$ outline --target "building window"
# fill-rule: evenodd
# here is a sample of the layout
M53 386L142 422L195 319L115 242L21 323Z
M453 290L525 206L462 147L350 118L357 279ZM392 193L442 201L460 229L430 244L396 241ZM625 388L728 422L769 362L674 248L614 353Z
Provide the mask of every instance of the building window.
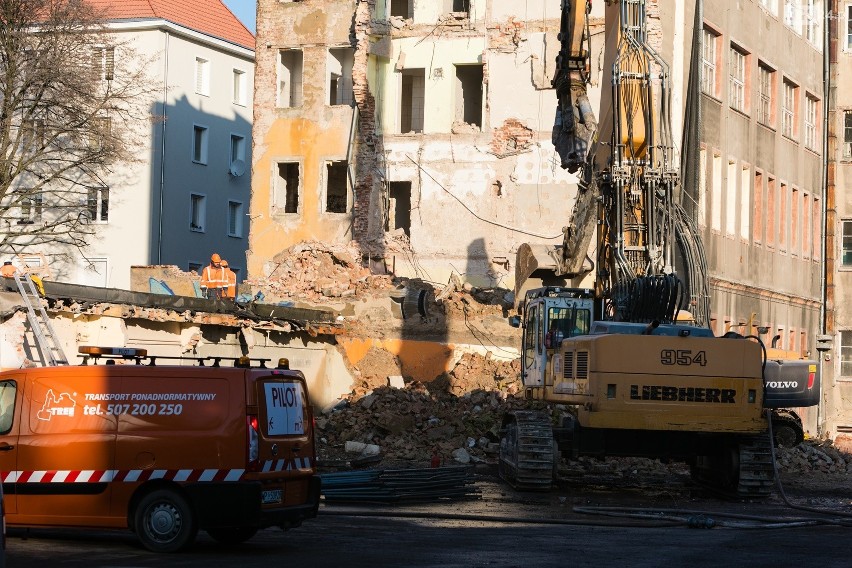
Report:
M470 0L444 0L444 12L465 13L469 13L470 9Z
M326 206L325 211L329 213L346 213L348 209L348 165L346 161L326 162Z
M351 106L353 101L353 94L352 90L353 86L352 72L354 61L354 49L350 48L340 48L338 49L329 49L328 60L328 84L329 88L328 97L328 104L332 106L337 105L344 105Z
M845 267L852 267L852 220L844 220L842 223L842 239L841 264Z
M777 15L778 6L777 1L779 0L761 0L760 2L763 7L769 11L774 15Z
M773 114L773 99L772 95L773 91L775 76L775 72L771 69L763 64L759 64L759 97L757 118L758 122L767 126L772 126L774 117Z
M777 198L776 193L776 180L772 177L768 177L767 182L766 215L766 229L765 238L767 246L774 248L776 236L776 222L777 218L776 213L776 202Z
M94 116L90 121L89 144L89 148L93 151L98 152L105 149L107 143L110 138L112 125L111 118L104 116Z
M246 139L244 136L231 134L230 153L229 160L230 158L229 172L232 176L239 177L245 173L246 163Z
M779 196L778 195L780 211L778 219L778 226L779 230L778 235L778 240L779 250L783 251L787 251L787 226L788 222L787 211L787 197L788 187L786 183L781 182Z
M245 106L247 103L247 75L244 71L237 69L233 69L233 103L238 105Z
M281 50L279 53L279 59L277 72L278 84L277 105L280 107L298 107L302 105L303 82L303 54L301 50Z
M202 264L197 262L193 262L189 261L187 265L188 267L188 271L194 273L200 273L202 266Z
M790 250L791 254L796 255L799 253L799 232L801 225L801 221L799 215L801 214L800 207L800 191L796 188L792 188L791 196L790 227Z
M810 194L805 192L803 195L802 218L802 256L805 258L811 258L811 246L812 248L811 237L810 218L812 207Z
M456 98L455 121L459 123L464 123L482 128L483 96L483 65L456 65Z
M762 234L763 230L764 205L763 198L764 194L763 181L763 176L762 172L756 171L754 175L754 184L753 195L754 199L753 218L753 238L756 243L762 242L763 238ZM746 207L745 211L749 210Z
M740 237L746 242L750 236L750 209L752 209L752 198L750 185L752 180L751 168L748 164L743 164L740 174L740 202L739 206L740 222Z
M206 196L199 194L190 194L190 230L196 232L203 232L206 220Z
M742 112L746 112L746 54L738 48L732 45L730 49L730 64L729 103L731 107Z
M32 193L32 189L19 192L26 195L19 200L20 215L17 224L21 225L30 224L34 224L42 219L43 205L43 197L41 193Z
M847 6L847 47L846 45L847 50L852 50L852 4L848 5Z
M114 47L96 47L92 49L92 67L97 77L101 80L111 81L114 77L115 62L114 55Z
M195 66L195 93L208 96L210 91L210 62L197 56Z
M389 190L388 211L386 217L388 224L387 231L401 230L410 237L411 231L411 191L412 185L410 181L393 181L389 183Z
M822 8L820 0L805 0L805 12L804 16L805 32L806 39L811 43L818 46L821 46L821 26L820 15Z
M711 228L716 231L722 231L722 194L723 190L722 169L722 159L720 154L714 152L712 160L712 183L711 206Z
M844 159L852 159L852 111L844 111L844 133L843 156Z
M726 175L725 200L725 231L726 235L733 236L736 230L736 215L738 207L737 190L738 177L737 174L738 169L736 160L729 156L728 159L728 165Z
M192 153L192 160L194 162L206 165L207 161L208 145L208 128L203 126L194 125Z
M785 79L783 82L782 121L782 134L787 137L793 139L797 133L796 125L798 97L798 86Z
M702 36L703 45L702 48L702 67L701 84L702 92L718 99L718 81L717 74L719 71L719 67L717 59L718 53L718 46L721 36L709 28L704 26Z
M21 148L25 153L32 152L36 152L42 150L45 146L45 124L44 119L34 118L23 119L21 126Z
M299 212L300 172L300 166L298 162L277 163L277 176L274 188L273 206L278 212L282 212L288 214L295 214Z
M424 128L425 96L425 69L407 69L402 71L401 80L400 133L422 133Z
M813 150L817 150L819 141L818 137L819 111L819 100L807 94L805 101L806 101L805 118L805 143L806 147Z
M228 204L227 231L228 236L241 238L243 235L243 205L241 202L233 201L229 201Z
M105 187L92 187L88 189L87 203L87 207L89 218L92 222L101 223L106 223L109 219L109 189Z
M821 224L822 212L819 197L813 195L812 202L812 210L811 223L813 236L812 237L813 246L812 249L812 256L813 260L818 261L821 257L821 255L823 242L821 238Z
M840 331L840 375L843 377L852 377L852 331Z
M412 0L390 0L390 15L393 17L400 17L409 19L413 17L413 11Z
M801 33L800 24L801 20L800 9L798 5L797 5L800 0L784 0L784 23L798 33Z

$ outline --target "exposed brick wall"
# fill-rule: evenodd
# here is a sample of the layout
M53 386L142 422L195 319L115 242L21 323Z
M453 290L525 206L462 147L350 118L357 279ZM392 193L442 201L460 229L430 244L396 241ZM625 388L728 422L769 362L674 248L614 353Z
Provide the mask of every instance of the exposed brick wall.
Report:
M497 156L502 157L522 152L526 150L532 145L534 137L534 131L515 118L511 118L505 120L501 126L493 130L493 135L490 146L491 152Z
M374 173L380 164L379 158L382 154L381 134L376 132L376 101L369 89L367 72L370 41L370 34L371 15L375 7L375 0L358 0L355 11L354 28L354 42L356 48L353 71L353 91L358 113L358 124L355 177L354 184L353 237L361 246L362 254L374 255L382 251L373 250L382 240L382 226L371 226L370 219L371 207L374 192L378 190L378 182Z

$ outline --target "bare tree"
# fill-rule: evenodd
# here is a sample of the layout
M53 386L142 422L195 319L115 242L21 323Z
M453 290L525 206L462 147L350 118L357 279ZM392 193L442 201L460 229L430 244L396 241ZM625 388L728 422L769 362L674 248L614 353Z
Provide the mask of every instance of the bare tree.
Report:
M30 247L54 245L84 249L96 233L96 221L106 217L109 205L108 177L117 163L132 163L141 125L150 125L149 106L154 88L146 72L149 63L142 60L128 42L119 41L119 35L110 32L102 15L84 0L0 0L0 235L0 252L21 252Z

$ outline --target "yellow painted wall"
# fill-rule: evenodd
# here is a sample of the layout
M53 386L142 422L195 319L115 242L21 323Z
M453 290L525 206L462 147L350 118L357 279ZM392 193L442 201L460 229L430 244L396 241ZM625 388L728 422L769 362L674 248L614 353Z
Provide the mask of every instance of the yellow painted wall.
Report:
M302 118L280 118L273 122L269 130L265 134L264 146L268 150L255 160L252 194L252 229L248 265L249 275L261 274L263 264L287 247L299 242L313 239L330 242L337 242L349 226L349 216L324 214L324 170L326 161L346 159L349 134L349 121L331 121L324 125ZM277 163L283 161L300 161L300 214L273 215L273 193L275 180L278 174Z

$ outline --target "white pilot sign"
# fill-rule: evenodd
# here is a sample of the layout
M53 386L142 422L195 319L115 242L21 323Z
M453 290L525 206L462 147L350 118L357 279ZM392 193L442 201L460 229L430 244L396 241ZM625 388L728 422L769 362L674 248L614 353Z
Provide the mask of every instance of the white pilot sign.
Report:
M303 420L304 416L303 409L302 391L300 383L288 382L269 382L264 383L266 403L267 429L267 435L296 435L305 433Z

